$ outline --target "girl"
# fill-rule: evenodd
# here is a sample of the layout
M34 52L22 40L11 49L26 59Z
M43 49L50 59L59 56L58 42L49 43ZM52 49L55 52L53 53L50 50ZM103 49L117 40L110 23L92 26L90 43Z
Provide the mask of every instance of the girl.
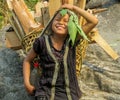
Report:
M76 62L75 52L75 48L77 44L76 40L75 43L71 43L68 27L68 23L70 19L70 17L69 10L74 11L78 13L88 21L86 23L83 27L82 25L82 29L86 35L88 33L97 25L98 21L95 16L92 15L84 10L83 10L76 6L68 4L66 4L62 6L62 8L69 9L67 13L63 12L64 15L61 14L59 10L55 15L54 18L51 23L52 23L48 31L49 34L45 35L46 34L41 35L40 37L36 39L31 50L30 50L28 54L24 60L23 66L24 84L26 89L28 93L32 95L35 90L35 96L37 100L79 100L81 96L81 93L78 84L76 74L76 67L75 60ZM31 61L38 55L39 55L40 61L39 61L42 68L42 74L39 79L38 86L36 89L30 82L30 65ZM77 41L82 37L77 35L76 39Z

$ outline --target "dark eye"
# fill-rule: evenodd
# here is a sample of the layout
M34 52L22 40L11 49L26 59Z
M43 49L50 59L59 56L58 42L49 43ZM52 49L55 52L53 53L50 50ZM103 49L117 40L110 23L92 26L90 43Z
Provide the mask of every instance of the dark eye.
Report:
M56 21L60 21L60 18L55 18Z
M64 22L68 22L70 20L66 19L65 18Z

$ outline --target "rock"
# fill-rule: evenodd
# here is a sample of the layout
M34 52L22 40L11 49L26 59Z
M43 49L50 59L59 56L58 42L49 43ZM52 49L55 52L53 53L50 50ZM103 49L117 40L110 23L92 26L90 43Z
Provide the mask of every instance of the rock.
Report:
M84 63L82 68L80 78L79 76L80 87L83 93L81 100L119 100L120 98L120 90L119 86L120 82L120 75L119 77L120 71L120 63L119 63L111 58L102 50L101 49L98 45L94 44L93 46L93 44L88 47L88 49L87 54L85 60L85 62L89 62L87 63L88 64ZM100 49L101 51L101 56L105 55L103 56L105 57L100 57L96 55L96 51L97 53ZM96 48L98 49L93 49ZM91 54L89 53L92 52ZM113 99L110 99L111 98Z
M118 0L89 0L89 1L86 6L86 9L90 8L88 9L95 8L99 8L108 7L119 2Z
M24 87L23 82L22 67L22 61L23 63L22 58L21 60L19 54L12 50L7 48L1 48L0 51L0 92L1 90L0 95L0 100L30 100L34 99L27 95L27 94Z
M83 93L81 100L120 100L120 86L119 88L120 80L120 59L119 57L116 61L111 58L100 46L95 43L96 44L90 44L88 47L86 55L79 79L80 87ZM114 3L113 5L109 6L107 11L103 12L98 14L99 23L97 26L98 30L101 35L115 51L116 52L120 55L120 34L120 19L119 21L120 15L120 4L116 4ZM94 1L94 0L90 0L93 1ZM95 0L96 1L97 3L97 0Z

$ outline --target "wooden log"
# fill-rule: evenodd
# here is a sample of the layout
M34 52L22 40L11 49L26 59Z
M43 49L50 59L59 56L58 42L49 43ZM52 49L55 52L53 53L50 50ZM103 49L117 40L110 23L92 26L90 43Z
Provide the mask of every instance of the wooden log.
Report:
M85 9L86 4L86 0L78 0L77 4L75 4L81 8L81 9Z
M107 8L103 8L99 9L90 9L92 10L92 14L95 14L106 11L109 9Z
M69 0L61 0L61 5L68 4L69 2Z
M94 30L94 31L90 33L89 37L94 41L101 47L105 50L105 52L115 60L119 58L119 56L109 45L101 36L98 31L99 30Z
M49 7L50 19L54 14L60 7L62 5L68 3L66 4L70 3L68 4L74 4L74 0L49 0Z
M24 30L26 35L30 33L29 32L35 29L35 28L39 28L40 26L40 24L34 23L36 22L32 20L25 9L24 11L25 8L22 7L24 6L21 6L19 2L16 0L15 0L11 2L13 6L13 8L22 26ZM21 4L22 4L22 3L21 2Z
M68 3L73 5L74 4L74 0L69 0L69 2Z
M42 22L43 26L46 26L48 22L50 19L49 11L48 7L44 7L42 9L41 7L42 19L43 24Z
M77 5L79 7L82 9L85 9L86 1L87 0L78 0ZM80 22L80 25L83 25L84 23L84 19L81 15L79 18L80 20L79 24Z
M61 5L68 4L74 4L74 0L61 0Z
M34 18L32 14L30 12L27 6L24 1L25 0L20 0L18 1L21 6L22 6L23 10L25 10L25 11L29 17L30 19L31 20L32 20L35 25L36 21L35 23Z
M20 22L26 34L30 33L29 32L29 29L32 22L29 20L29 16L27 14L23 9L21 5L19 4L17 0L15 0L12 2L13 8L14 10L19 19Z
M16 50L23 48L22 47L21 43L18 38L15 32L14 31L12 32L6 32L5 36L6 36L5 42L6 46L6 47Z
M61 0L49 0L49 8L50 18L52 18L52 17L56 11L60 8L61 4Z
M43 5L43 3L41 2L37 2L37 4L35 6L35 17L39 17L42 16L41 13L41 9Z
M13 8L10 0L6 0L7 5L9 10L13 10Z

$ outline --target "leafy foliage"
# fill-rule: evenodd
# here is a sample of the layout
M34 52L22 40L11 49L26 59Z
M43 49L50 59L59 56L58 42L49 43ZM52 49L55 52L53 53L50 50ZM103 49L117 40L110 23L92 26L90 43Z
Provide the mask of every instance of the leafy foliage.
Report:
M70 40L72 41L72 44L73 46L77 35L77 33L83 37L85 39L89 41L87 37L78 23L78 19L77 15L73 12L69 10L65 9L62 9L60 12L60 13L63 17L66 13L67 15L67 11L70 15L70 16L68 24L68 32L70 36Z
M72 45L74 45L74 40L75 42L77 32L77 28L73 21L73 16L70 16L70 18L68 24L68 31L70 35L70 39L72 40Z
M64 16L67 14L67 9L62 9L60 12L61 15Z
M29 9L34 10L35 4L39 1L41 0L24 0Z
M6 16L7 14L6 15L7 10L6 12L6 7L5 0L0 0L0 30L2 27L3 26L6 24L7 20Z

